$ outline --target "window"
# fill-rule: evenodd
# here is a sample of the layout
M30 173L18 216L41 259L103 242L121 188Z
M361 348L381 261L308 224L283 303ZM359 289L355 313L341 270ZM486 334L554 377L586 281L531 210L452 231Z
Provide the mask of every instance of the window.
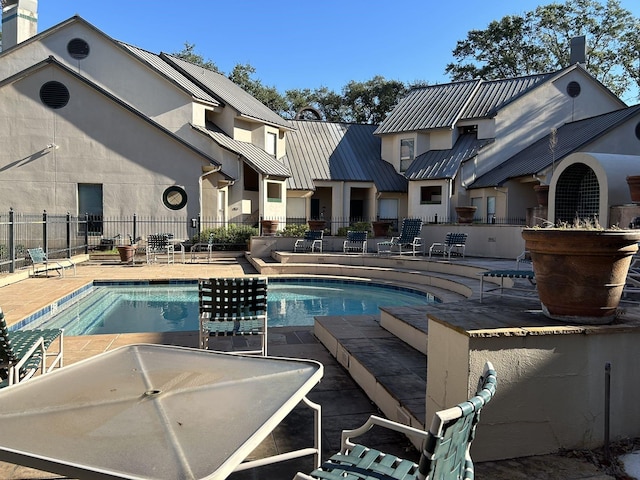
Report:
M421 187L421 193L420 204L442 204L442 187L438 185L439 186L425 186Z
M400 146L400 171L405 172L412 162L414 158L414 139L401 139Z
M245 163L243 161L243 171L244 189L248 191L252 191L259 192L259 177L258 173Z
M163 194L162 198L164 205L168 208L172 210L179 210L185 207L187 203L187 196L186 192L183 187L177 186L171 186L166 189Z
M266 141L266 152L272 155L276 156L277 150L277 136L275 133L271 132L267 132Z
M78 215L88 214L87 224L86 226L89 235L102 235L103 231L102 217L103 217L103 184L78 184ZM84 235L85 224L81 224L79 234Z
M267 202L282 202L282 185L279 183L267 182Z
M487 223L496 223L496 197L494 196L490 196L486 198L487 204Z

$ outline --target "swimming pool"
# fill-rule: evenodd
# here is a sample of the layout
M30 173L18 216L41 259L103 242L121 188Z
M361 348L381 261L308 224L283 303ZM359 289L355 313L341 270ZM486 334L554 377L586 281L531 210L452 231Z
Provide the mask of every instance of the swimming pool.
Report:
M65 335L89 335L113 333L163 332L198 330L198 295L196 282L149 283L139 282L111 284L107 282L94 282L93 286L53 312L28 323L23 329L42 328L65 328ZM290 279L274 278L269 280L268 293L268 323L270 327L313 325L313 316L338 315L377 314L380 306L420 305L439 301L433 295L410 289L359 281L349 281L317 279Z

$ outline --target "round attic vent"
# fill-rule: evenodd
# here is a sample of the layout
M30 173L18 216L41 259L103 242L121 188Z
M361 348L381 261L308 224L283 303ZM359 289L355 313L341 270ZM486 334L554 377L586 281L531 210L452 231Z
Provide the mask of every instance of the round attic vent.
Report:
M183 187L177 186L169 186L164 192L162 198L164 205L171 210L179 210L185 207L187 203L187 194Z
M581 91L581 87L579 83L575 81L572 81L567 85L566 90L569 96L573 98L577 97L580 93Z
M49 107L54 109L58 109L66 106L69 100L70 96L69 92L66 86L59 82L55 81L50 81L41 86L40 92L40 98L43 103Z
M86 58L89 54L90 49L88 44L85 40L78 38L74 38L68 42L67 49L68 53L75 59L82 59Z

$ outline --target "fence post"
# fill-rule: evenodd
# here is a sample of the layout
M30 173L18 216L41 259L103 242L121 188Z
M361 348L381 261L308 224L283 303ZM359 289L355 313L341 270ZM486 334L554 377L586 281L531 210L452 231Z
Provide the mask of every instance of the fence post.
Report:
M48 216L46 210L44 210L43 215L43 232L42 230L43 238L43 249L45 253L48 253L48 249L47 228L47 224Z
M202 232L202 224L201 213L198 213L197 220L197 227L198 241L200 241L200 235Z
M85 252L83 253L88 254L89 252L89 240L88 242L89 234L89 215L87 211L85 214L85 219L84 238Z
M137 215L135 212L133 215L133 227L132 232L133 230L133 235L131 240L132 244L135 243L136 243L137 235Z
M10 267L10 273L15 273L16 268L15 241L15 229L14 220L15 216L13 208L10 208L9 213L9 252L8 252L11 260Z
M70 212L66 212L66 232L67 258L71 258L71 219Z

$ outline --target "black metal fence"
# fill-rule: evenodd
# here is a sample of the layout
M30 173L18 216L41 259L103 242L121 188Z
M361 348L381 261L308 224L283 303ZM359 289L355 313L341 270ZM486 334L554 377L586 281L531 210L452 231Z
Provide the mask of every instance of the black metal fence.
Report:
M167 233L189 242L207 241L202 237L215 229L228 229L232 226L251 229L245 235L263 235L263 221L250 220L240 224L199 217L192 218L182 217L147 217L134 215L119 217L108 217L91 215L51 214L45 211L38 214L17 213L11 209L8 213L0 214L0 272L13 272L17 269L29 264L27 249L41 247L48 253L50 259L64 258L98 249L107 250L146 238L149 234ZM356 223L384 220L390 223L390 232L397 232L402 219L333 218L323 221L326 232L337 232ZM525 218L494 218L474 217L474 223L495 224L526 225ZM307 225L309 220L305 218L290 218L270 218L278 221L280 231L286 225ZM456 223L457 218L440 218L435 216L422 218L424 224L437 224ZM243 242L229 240L239 249L244 248Z

